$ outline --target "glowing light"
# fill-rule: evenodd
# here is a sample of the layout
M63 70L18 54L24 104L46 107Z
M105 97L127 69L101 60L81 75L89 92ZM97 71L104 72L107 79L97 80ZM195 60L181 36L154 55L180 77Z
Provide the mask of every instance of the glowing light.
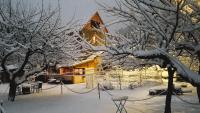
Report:
M95 43L96 41L96 36L93 36L92 39L92 43Z

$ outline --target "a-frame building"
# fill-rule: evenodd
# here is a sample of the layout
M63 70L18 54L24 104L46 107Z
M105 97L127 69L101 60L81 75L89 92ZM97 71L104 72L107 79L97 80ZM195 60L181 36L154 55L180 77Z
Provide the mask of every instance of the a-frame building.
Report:
M81 37L82 35L85 39L86 38L87 41L93 45L98 46L104 46L106 43L106 33L108 33L108 30L105 25L98 12L95 12L95 13L83 27L81 31Z
M88 88L89 87L94 87L95 81L95 77L94 77L97 70L102 61L101 60L101 52L97 52L90 56L86 59L75 63L70 66L60 66L59 69L59 74L62 75L65 80L68 80L72 82L70 83L81 83L86 82ZM95 12L95 13L83 27L80 32L80 35L85 38L90 43L95 46L105 46L106 42L106 33L108 33L108 29L105 27L104 23L101 18L98 12Z

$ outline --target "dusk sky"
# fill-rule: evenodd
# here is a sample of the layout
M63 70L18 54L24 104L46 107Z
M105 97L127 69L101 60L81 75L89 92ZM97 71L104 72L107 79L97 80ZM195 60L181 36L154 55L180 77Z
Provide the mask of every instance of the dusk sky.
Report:
M110 23L108 22L114 21L114 18L113 18L104 12L101 7L96 3L103 3L107 4L112 5L115 3L115 0L58 0L60 1L61 9L62 20L67 23L74 15L74 20L79 20L77 21L81 24L83 24L88 21L89 18L97 11L99 11L100 15L105 23ZM57 0L44 0L44 3L47 5L51 4L53 7L57 6L58 2ZM41 1L43 0L28 0L31 5L35 4L37 7L41 5ZM116 24L114 28L113 26L108 27L109 31L113 31L117 29Z

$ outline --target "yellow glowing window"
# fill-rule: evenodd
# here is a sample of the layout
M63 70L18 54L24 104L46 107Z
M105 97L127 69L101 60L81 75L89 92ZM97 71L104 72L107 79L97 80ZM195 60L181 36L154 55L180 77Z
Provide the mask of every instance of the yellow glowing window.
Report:
M92 43L96 43L96 36L93 36L92 39Z

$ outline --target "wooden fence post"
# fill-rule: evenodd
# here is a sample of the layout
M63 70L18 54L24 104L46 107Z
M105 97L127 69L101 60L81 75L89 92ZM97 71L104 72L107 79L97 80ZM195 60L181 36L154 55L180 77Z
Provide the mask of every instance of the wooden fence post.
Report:
M99 101L100 99L100 84L98 82L98 89Z
M61 95L63 95L63 85L62 80L60 80L61 88Z

